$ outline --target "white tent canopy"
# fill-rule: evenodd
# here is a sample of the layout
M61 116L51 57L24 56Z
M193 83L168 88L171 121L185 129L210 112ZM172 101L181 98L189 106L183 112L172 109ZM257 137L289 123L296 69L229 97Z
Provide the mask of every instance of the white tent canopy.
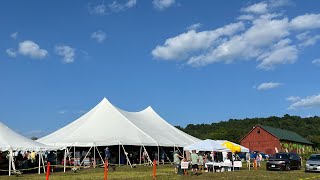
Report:
M7 127L7 126L0 122L0 151L9 151L7 150L17 151L22 150L27 151L43 151L48 150L54 148L38 142L32 140L21 135L17 133L11 129Z
M111 104L105 97L101 102L88 112L78 119L64 127L38 140L38 142L55 146L76 146L87 147L98 146L123 145L166 146L170 146L183 147L196 142L200 140L183 132L169 124L164 120L150 107L147 108L139 112L128 112L120 109Z
M222 145L223 144L226 142L230 142L231 141L223 140L215 140L205 139L207 140L199 141L186 147L184 147L184 150L187 151L195 150L200 151L211 151L226 152L230 152L230 149L227 148ZM241 150L241 152L249 152L249 149L235 143L231 142L234 146L240 146Z

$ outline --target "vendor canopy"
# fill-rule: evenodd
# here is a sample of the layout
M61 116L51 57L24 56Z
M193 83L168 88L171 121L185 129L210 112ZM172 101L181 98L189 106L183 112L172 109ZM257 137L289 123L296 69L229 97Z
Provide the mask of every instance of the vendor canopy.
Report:
M120 109L111 104L105 97L101 102L88 112L78 119L64 127L38 140L38 142L50 145L59 146L80 146L84 147L93 146L125 145L165 146L174 146L183 147L198 141L198 139L185 133L174 127L161 118L151 107L149 107L139 112L128 112Z
M249 149L232 142L225 140L213 140L208 139L200 141L199 141L195 143L185 147L184 148L185 151L197 150L198 151L213 151L224 152L228 152L232 151L229 149L222 145L226 143L226 142L230 142L231 143L235 146L239 146L241 148L241 152L249 152Z
M54 148L43 144L32 140L21 135L17 133L0 122L0 151L5 151L10 150L17 151L22 150L27 151L53 150Z

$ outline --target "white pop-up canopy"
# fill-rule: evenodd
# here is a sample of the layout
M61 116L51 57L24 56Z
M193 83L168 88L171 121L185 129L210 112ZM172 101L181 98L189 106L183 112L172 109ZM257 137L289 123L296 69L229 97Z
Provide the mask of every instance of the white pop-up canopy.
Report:
M164 120L150 107L147 108L139 112L128 112L120 109L111 104L105 97L101 102L88 112L78 119L64 127L38 140L40 142L48 145L69 147L72 146L86 147L99 146L121 145L156 146L169 146L184 147L200 140L183 132L169 124Z
M25 137L17 133L11 129L7 127L7 126L0 122L0 151L9 151L7 150L18 151L22 150L25 151L41 151L50 150L54 148L49 146L48 146Z
M200 151L211 151L226 152L230 152L231 150L222 145L225 144L223 143L229 142L233 144L234 146L238 146L241 148L241 152L249 152L249 149L235 143L225 140L215 140L205 139L207 140L199 141L197 142L188 146L184 147L184 150L187 151L195 150Z

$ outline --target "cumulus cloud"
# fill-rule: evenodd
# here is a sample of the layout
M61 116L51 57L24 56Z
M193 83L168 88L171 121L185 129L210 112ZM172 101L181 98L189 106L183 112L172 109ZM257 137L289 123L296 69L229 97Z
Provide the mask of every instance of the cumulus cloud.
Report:
M30 58L39 59L45 58L48 54L47 50L43 49L41 49L39 45L34 42L30 40L25 40L27 41L20 42L19 45L18 53L22 55L29 56Z
M201 27L201 23L195 23L197 24L193 24L188 27L187 28L188 31L192 30L196 30L200 28Z
M320 28L320 23L319 18L320 20L320 14L304 14L306 15L301 15L296 17L291 20L290 25L292 29L299 30L306 30Z
M117 1L113 1L112 3L108 4L101 4L95 5L89 4L89 12L90 14L105 15L109 13L118 12L124 11L131 8L135 6L137 2L137 0L129 0L124 3L120 3Z
M300 42L299 46L302 47L312 46L316 44L319 40L320 42L320 35L310 35L310 31L306 31L306 32L301 33L297 35L296 36L296 37Z
M17 53L14 49L10 48L8 49L6 49L6 53L11 57L16 57L17 55Z
M261 63L258 66L258 68L267 69L273 69L276 65L283 64L293 64L296 60L298 56L298 51L296 47L297 46L291 45L293 46L287 45L292 41L288 39L285 39L280 41L275 45L274 46L271 51L261 55L258 59L261 59Z
M300 108L309 108L320 107L320 93L319 95L315 95L306 97L307 98L302 98L299 100L290 105L288 109L291 110L297 109Z
M17 39L18 35L18 32L15 32L13 33L9 36L13 39Z
M312 62L312 64L319 66L320 66L320 58L316 59L315 58Z
M291 97L287 97L286 100L292 102L296 102L302 99L298 96L289 96Z
M257 88L257 90L261 91L262 90L267 90L276 88L282 85L282 83L272 82L267 82L260 84Z
M91 35L91 38L96 40L96 41L100 43L104 41L106 38L106 33L100 30L95 32L94 31Z
M198 32L191 30L187 32L166 40L163 46L158 46L152 51L152 55L156 58L168 60L181 60L185 59L194 52L200 50L206 49L213 45L217 39L223 36L228 36L233 34L244 29L243 23L239 22L240 23L235 23L224 26L224 27L213 30L207 31Z
M63 62L66 63L73 63L74 61L75 53L75 49L69 46L65 45L58 45L56 46L55 47L55 53L58 55L63 57Z
M159 9L157 10L162 10L171 6L175 4L175 0L153 0L153 4L154 8Z
M255 19L255 16L251 14L243 14L245 15L241 15L237 17L237 20L251 20Z
M241 9L242 12L249 13L263 14L268 12L268 4L265 2L259 2L261 3L256 3L247 7Z
M285 14L273 12L279 7L289 5L292 1L284 0L277 1L273 0L269 0L254 4L240 10L245 13L237 18L239 20L245 20L249 21L245 24L241 22L233 23L229 25L239 25L230 33L215 33L219 30L227 28L224 26L215 30L199 31L190 30L181 34L169 38L165 40L164 44L156 46L151 52L154 58L165 60L178 60L183 61L188 65L197 67L220 62L228 64L240 61L246 61L253 60L258 63L257 68L265 70L271 70L280 65L288 64L292 64L296 62L300 53L305 49L301 47L311 46L317 44L320 40L320 35L315 35L312 31L316 28L320 28L320 23L317 19L320 14L307 14L289 19ZM291 38L296 36L296 39Z

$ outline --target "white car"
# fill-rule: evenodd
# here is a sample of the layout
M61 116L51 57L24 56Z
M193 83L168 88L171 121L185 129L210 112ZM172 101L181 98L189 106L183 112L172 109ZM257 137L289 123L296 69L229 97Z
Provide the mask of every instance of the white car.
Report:
M320 154L312 154L306 162L306 166L305 171L320 172Z

